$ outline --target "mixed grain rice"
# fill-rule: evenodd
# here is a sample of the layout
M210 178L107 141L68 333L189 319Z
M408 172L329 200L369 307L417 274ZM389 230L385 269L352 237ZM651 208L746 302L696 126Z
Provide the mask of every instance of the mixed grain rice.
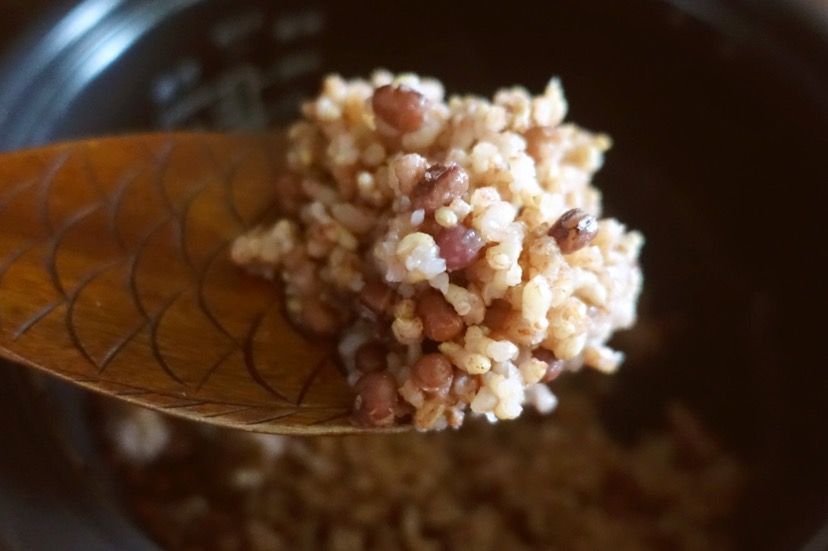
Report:
M602 427L596 406L600 392L584 378L586 371L560 381L561 404L550 418L529 413L513 423L492 425L476 418L468 421L461 431L305 438L255 434L203 426L115 402L106 402L107 453L125 492L128 511L142 528L167 551L280 551L285 550L376 551L513 551L536 550L575 551L722 551L735 548L734 523L747 473L734 456L727 453L684 407L673 403L667 410L667 426L644 435L632 445L621 445Z
M433 79L378 71L368 81L327 77L319 97L303 106L303 120L291 126L287 170L278 181L286 217L239 238L232 249L235 261L260 274L284 279L288 314L299 326L321 335L338 335L340 353L356 391L354 422L369 426L386 426L410 419L419 430L459 427L468 411L492 420L517 418L527 403L546 413L557 403L547 384L562 371L587 366L609 373L617 369L623 355L606 345L614 331L633 325L642 279L637 260L643 237L612 218L601 218L601 193L590 183L610 145L609 138L564 122L567 106L560 84L554 78L539 97L519 88L499 90L491 101L471 96L445 98L442 84Z

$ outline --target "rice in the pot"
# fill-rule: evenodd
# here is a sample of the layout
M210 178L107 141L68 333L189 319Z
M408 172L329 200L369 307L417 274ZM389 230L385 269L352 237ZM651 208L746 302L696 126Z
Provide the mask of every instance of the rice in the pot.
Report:
M516 551L541 550L578 551L721 551L735 547L733 524L747 473L735 456L728 454L686 408L674 403L666 410L666 427L645 433L632 445L619 444L604 428L595 405L601 392L585 382L586 371L559 381L560 406L550 417L528 413L513 423L492 425L479 419L469 419L461 431L304 438L256 434L206 427L118 403L107 403L108 454L125 491L127 508L141 527L167 551L372 551L401 550ZM158 435L144 429L151 425L164 436L165 446L158 447Z

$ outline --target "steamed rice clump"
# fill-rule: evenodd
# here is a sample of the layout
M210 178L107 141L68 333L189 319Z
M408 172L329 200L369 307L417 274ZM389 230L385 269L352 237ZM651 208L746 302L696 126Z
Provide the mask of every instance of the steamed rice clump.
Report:
M532 96L523 88L500 89L491 100L469 96L444 97L443 85L435 79L378 71L368 80L327 77L319 97L303 106L304 119L291 126L286 172L277 180L285 216L270 227L259 228L235 241L233 259L259 274L284 280L289 316L306 331L339 337L339 351L355 390L354 423L379 427L410 421L420 430L459 427L469 412L495 420L517 418L526 404L548 412L557 401L546 384L563 371L586 366L613 373L624 357L606 344L614 331L633 325L642 278L637 259L644 238L615 219L601 217L601 194L590 182L610 144L609 138L564 122L567 106L559 81L552 79L541 96Z

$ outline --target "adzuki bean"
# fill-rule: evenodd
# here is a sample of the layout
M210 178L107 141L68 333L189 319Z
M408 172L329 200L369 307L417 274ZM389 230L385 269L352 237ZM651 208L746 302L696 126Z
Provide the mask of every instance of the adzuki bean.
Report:
M549 235L555 239L562 253L569 254L574 252L590 244L597 234L599 229L598 220L593 216L588 214L581 209L575 208L567 211L552 225L549 231Z
M437 164L428 168L424 176L415 186L410 195L412 210L423 209L426 215L432 214L436 210L442 206L447 205L456 198L460 197L468 191L469 183L469 177L464 169L453 163L447 164Z

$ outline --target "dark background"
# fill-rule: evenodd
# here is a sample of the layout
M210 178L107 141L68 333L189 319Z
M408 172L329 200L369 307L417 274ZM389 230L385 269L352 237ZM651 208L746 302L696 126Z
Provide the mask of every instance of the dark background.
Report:
M40 17L52 10L54 6L59 5L59 2L54 0L2 0L0 3L0 10L2 10L2 19L0 19L0 51L4 51L8 45L12 43L28 25L32 23Z

